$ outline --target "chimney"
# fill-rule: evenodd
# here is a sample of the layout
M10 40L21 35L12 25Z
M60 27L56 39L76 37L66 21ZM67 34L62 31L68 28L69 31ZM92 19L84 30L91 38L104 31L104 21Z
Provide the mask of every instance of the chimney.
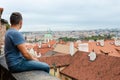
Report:
M120 40L119 39L115 39L115 44L116 46L120 46Z
M48 45L49 49L51 46L49 43Z
M102 46L103 48L104 44L104 40L100 40L100 46Z
M47 42L50 42L50 39L48 37Z
M74 54L74 43L72 41L70 44L70 55L73 56Z
M42 45L41 40L38 45L39 48L42 48Z

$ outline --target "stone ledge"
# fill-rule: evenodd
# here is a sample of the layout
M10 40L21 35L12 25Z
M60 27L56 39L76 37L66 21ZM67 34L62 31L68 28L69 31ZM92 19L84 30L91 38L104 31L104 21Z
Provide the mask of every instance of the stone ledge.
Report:
M43 71L25 71L27 72L13 73L12 74L12 75L15 79L20 80L61 80L57 78L53 76L52 76L49 74ZM6 64L5 57L0 57L0 63L9 73L9 71ZM2 75L6 77L8 75ZM9 80L11 80L10 78ZM6 80L7 80L7 79L6 78Z
M26 72L16 73L12 75L18 80L60 80L58 79L55 77L54 77L43 71L28 71Z

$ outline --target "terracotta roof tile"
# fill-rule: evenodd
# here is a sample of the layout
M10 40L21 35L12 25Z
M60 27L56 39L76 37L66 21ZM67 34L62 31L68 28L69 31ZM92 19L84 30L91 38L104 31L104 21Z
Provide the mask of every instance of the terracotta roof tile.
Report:
M41 53L42 56L46 54L44 53L47 53L49 51L53 50L53 49L51 46L49 49L49 47L45 45L44 47L40 48L38 46L34 46L34 49L37 53Z
M89 46L89 52L91 52L94 48L94 51L98 54L104 54L102 53L100 52L102 51L108 53L109 53L110 56L113 56L120 57L120 52L119 52L115 49L120 49L120 47L113 45L115 44L110 44L111 42L114 43L114 41L110 41L112 40L108 41L105 41L105 45L103 46L97 45L96 46L97 42L88 42Z
M69 54L70 52L70 46L61 44L57 44L55 48L54 47L54 51L66 54ZM74 47L74 54L77 50L76 47L75 49Z
M97 54L97 59L94 61L93 62L89 61L88 53L84 52L77 52L74 56L72 63L70 65L60 72L61 73L77 80L119 80L120 78L120 57L107 56L99 54Z
M64 55L57 55L53 56L41 57L39 59L40 61L48 63L52 69L54 63L55 63L57 67L64 66L65 66L69 65L72 57L68 54ZM61 53L60 52L60 54L61 54Z

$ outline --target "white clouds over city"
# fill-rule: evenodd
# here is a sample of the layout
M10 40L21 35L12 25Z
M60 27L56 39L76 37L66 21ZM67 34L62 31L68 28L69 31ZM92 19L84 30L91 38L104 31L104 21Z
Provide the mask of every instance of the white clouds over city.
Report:
M45 30L49 28L53 29L54 30L64 30L87 29L107 28L118 28L120 25L120 4L120 0L0 0L0 7L4 7L4 11L2 17L8 20L11 13L15 11L21 12L23 15L24 20L23 29L22 29L23 31L30 30L32 31L34 28L34 31L41 30Z

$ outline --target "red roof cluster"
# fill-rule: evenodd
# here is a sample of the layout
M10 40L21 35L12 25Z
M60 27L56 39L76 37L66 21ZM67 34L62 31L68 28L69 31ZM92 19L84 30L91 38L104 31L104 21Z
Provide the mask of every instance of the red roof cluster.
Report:
M41 53L42 56L46 54L44 53L48 53L46 52L50 51L54 49L52 47L48 47L46 44L44 47L40 48L38 46L34 46L34 50L38 53Z
M120 46L115 46L114 41L110 40L104 42L104 46L97 45L98 42L88 42L89 46L89 51L90 53L93 49L97 54L101 54L108 53L108 55L113 56L120 57Z
M57 42L53 40L47 43L43 43L41 44L41 48L39 48L39 44L37 42L35 45L29 44L26 45L27 49L29 49L33 48L37 53L41 53L41 55L45 55L45 53L47 53L49 51L53 50L53 45ZM50 44L50 48L49 46Z
M76 80L119 80L120 78L120 57L108 56L103 55L99 54L97 54L97 58L96 60L92 62L89 60L88 53L84 52L80 52L78 51L74 56L71 64L63 70L60 73L70 77Z
M38 59L42 62L45 62L50 65L51 69L53 67L53 63L54 65L55 63L56 67L68 66L69 65L72 58L70 54L66 54L62 55L57 55L53 56L41 57ZM61 53L55 53L58 54L63 54Z
M97 42L88 42L89 48L89 52L93 51L94 50L96 54L97 52L97 56L96 60L91 62L89 59L88 54L89 54L88 52L84 52L78 51L72 56L69 54L65 54L56 52L54 55L50 56L43 56L39 58L40 61L48 63L52 69L54 63L56 67L60 67L65 66L67 67L60 72L60 73L72 78L76 80L119 80L120 78L120 47L113 44L115 42L109 40L104 42L104 46L97 45ZM38 45L34 46L34 50L35 50L42 53L42 55L43 55L49 51L52 51L53 49L53 47L52 46L57 43L48 43L51 44L51 47L48 47L48 44L42 44L42 48L39 48ZM108 55L103 55L106 53L108 53ZM79 44L75 43L76 46ZM69 42L68 44L65 45L69 45Z

